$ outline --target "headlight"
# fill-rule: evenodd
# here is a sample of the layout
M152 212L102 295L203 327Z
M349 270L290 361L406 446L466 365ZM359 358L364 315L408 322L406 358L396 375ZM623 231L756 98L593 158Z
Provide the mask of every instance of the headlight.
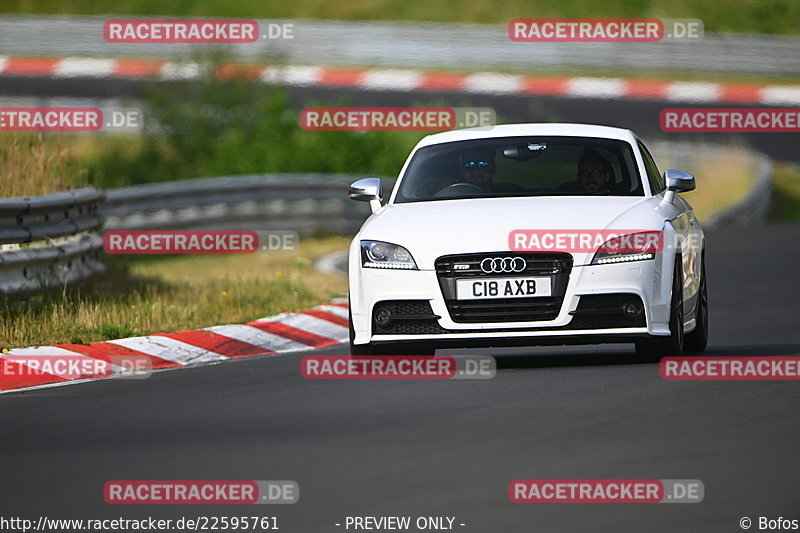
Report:
M415 262L410 253L403 247L389 243L378 241L361 241L361 246L362 266L369 268L402 269L417 269Z
M656 253L663 248L663 236L661 232L655 231L650 231L621 235L608 240L598 248L591 262L592 265L596 265L628 262L653 259Z

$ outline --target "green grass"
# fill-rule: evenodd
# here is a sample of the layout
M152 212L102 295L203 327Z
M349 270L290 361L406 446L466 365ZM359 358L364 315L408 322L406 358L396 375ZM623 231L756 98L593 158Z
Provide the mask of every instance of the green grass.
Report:
M594 17L630 17L699 18L704 21L706 31L717 32L800 34L800 3L793 0L662 0L657 2L650 0L572 0L568 2L554 2L550 0L460 0L432 2L425 0L284 0L268 2L260 0L211 0L203 3L186 0L166 2L157 0L7 0L0 8L4 12L47 14L111 14L267 18L375 20L425 21L504 24L513 18L536 18L559 17L575 18Z
M228 323L242 323L283 312L314 306L347 292L347 282L344 277L319 273L313 269L313 261L327 253L347 248L348 239L341 237L303 240L298 251L278 254L179 256L140 259L116 256L108 258L109 269L105 275L69 290L35 295L24 301L0 302L0 348L20 347L60 343L85 343L134 336L193 329Z
M358 132L304 131L299 124L299 111L291 108L286 90L279 87L251 84L242 79L223 82L208 79L191 84L153 84L148 91L145 107L145 120L162 126L156 130L149 128L144 136L85 136L76 140L74 147L78 159L86 168L91 182L102 187L117 187L130 184L167 181L186 178L273 172L312 172L363 173L377 175L395 175L411 149L424 134L416 132ZM315 106L317 102L307 102L306 106Z
M800 220L800 165L796 164L781 163L775 165L775 169L773 183L774 186L771 210L769 216L770 220Z
M142 134L103 133L82 135L59 134L37 135L10 133L0 136L0 160L5 170L0 184L0 196L42 194L87 183L103 188L113 188L136 184L225 175L296 172L322 172L395 176L411 149L426 133L416 132L360 132L304 131L299 124L299 111L290 106L286 90L279 87L249 84L244 79L221 82L209 79L189 84L152 84L144 100L146 131ZM349 105L347 101L334 102L309 102L305 105Z

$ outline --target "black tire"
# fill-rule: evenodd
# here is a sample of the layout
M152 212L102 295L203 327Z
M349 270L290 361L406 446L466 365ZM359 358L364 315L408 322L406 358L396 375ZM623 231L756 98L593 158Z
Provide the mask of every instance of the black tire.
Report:
M675 264L671 293L669 326L671 334L665 337L654 337L650 340L636 343L636 353L643 360L649 362L658 361L663 357L684 355L683 309L683 281L681 257L677 256Z
M350 310L350 301L348 300L349 333L350 355L355 356L395 355L435 355L435 349L431 349L407 343L386 343L378 344L370 343L357 345L353 343L355 336L352 320L352 314Z
M708 303L705 258L703 252L702 261L700 286L697 303L698 307L696 315L696 326L693 331L685 335L685 349L686 353L701 353L706 349L708 340Z

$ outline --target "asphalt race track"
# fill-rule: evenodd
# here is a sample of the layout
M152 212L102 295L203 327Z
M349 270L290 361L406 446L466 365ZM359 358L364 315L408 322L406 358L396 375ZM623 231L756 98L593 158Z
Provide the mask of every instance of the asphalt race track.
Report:
M284 532L345 531L336 525L348 515L456 516L456 531L738 531L741 516L798 517L797 495L800 491L798 384L791 382L682 382L661 380L656 364L637 364L630 346L613 346L493 350L499 369L495 379L455 381L306 381L299 375L300 354L254 358L192 369L160 372L145 380L113 380L6 395L0 399L1 512L5 516L68 518L276 515ZM800 355L797 306L800 224L719 230L709 234L708 254L711 330L710 355ZM267 506L132 506L104 504L103 482L116 479L296 479L301 495L298 504ZM512 504L507 497L508 482L517 478L616 478L701 479L705 486L705 501L697 504ZM344 353L342 346L319 353Z

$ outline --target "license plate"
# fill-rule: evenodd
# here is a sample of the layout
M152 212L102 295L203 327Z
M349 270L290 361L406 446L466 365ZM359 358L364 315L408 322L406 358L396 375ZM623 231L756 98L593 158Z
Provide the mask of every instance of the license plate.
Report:
M551 296L551 282L549 277L528 277L518 278L500 278L462 279L456 280L456 298L460 300L488 299L497 298L522 298Z

